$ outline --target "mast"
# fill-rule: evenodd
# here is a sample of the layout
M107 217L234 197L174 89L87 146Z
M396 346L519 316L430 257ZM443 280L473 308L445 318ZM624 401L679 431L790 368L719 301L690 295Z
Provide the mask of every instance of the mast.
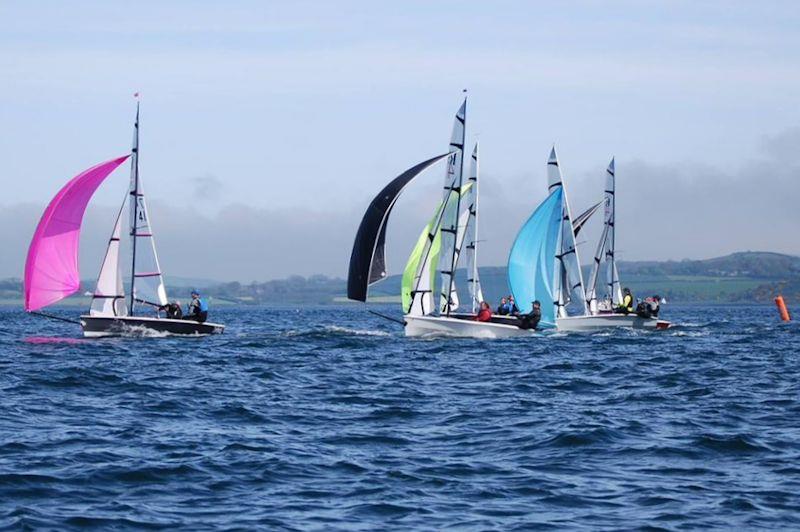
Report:
M608 292L613 304L620 304L622 299L620 283L615 257L615 215L616 198L615 175L615 158L612 159L607 169L607 180L605 193L607 197L607 206L608 212L606 216L607 220L609 236L609 242L606 254L606 261L608 264L607 276L608 284Z
M460 157L458 174L450 185L445 187L446 195L453 191L457 193L455 213L451 219L452 225L448 228L443 227L441 231L452 233L452 249L450 253L449 270L442 270L442 281L441 294L443 298L442 306L440 306L440 314L443 307L448 317L451 311L452 296L455 274L459 251L457 243L461 203L461 190L463 183L464 158L466 110L467 99L465 97L461 107L456 115L456 128L460 122L461 133L460 138L451 138L450 149L457 149L455 156ZM458 131L454 130L454 134Z
M471 266L469 273L470 292L472 297L471 308L473 314L475 314L477 309L477 304L482 300L482 296L478 274L477 259L478 227L478 214L479 192L478 184L479 164L479 144L477 140L472 154L471 171L469 178L472 188L473 201L469 207L470 209L468 225L466 232L470 233L471 241L467 244L468 258L468 266ZM471 233L469 230L469 224L471 220L472 226Z
M136 253L137 249L136 222L138 215L139 177L139 121L140 103L137 94L136 120L135 118L133 143L131 153L131 188L130 192L131 200L131 208L130 233L132 252L129 315L133 315L134 310L136 267Z

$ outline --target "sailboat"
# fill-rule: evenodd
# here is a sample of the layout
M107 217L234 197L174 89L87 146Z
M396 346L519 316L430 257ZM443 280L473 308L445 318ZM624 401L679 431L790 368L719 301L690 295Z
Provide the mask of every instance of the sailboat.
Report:
M479 193L479 146L476 142L471 154L468 179L464 180L464 155L466 123L466 99L455 116L448 152L418 164L394 179L372 201L363 218L356 236L351 256L348 280L348 299L365 302L370 286L386 277L386 266L384 250L386 228L390 212L402 191L414 178L433 165L443 160L447 160L442 198L420 235L403 270L401 293L405 333L408 337L435 334L489 338L533 335L535 331L518 328L516 317L494 315L488 323L473 320L483 299L477 263L478 249ZM466 259L468 303L460 302L455 274L462 253ZM580 215L577 231L599 207L599 202Z
M95 191L109 175L127 160L131 161L130 185L117 215L102 264L88 314L79 316L84 337L101 337L148 331L182 335L204 335L224 332L224 325L207 322L200 323L189 319L171 319L160 316L159 311L168 301L139 170L139 103L137 103L133 142L131 153L91 167L70 180L49 203L37 227L29 247L25 269L24 292L26 312L36 313L78 291L80 287L80 275L78 267L78 249L83 215ZM120 251L124 211L127 203L129 214L129 231L131 254L130 294L126 296L123 284Z
M509 263L509 283L516 300L524 303L538 298L543 304L542 326L556 327L560 331L590 331L615 327L662 329L670 327L668 321L613 312L622 299L618 270L615 261L615 171L613 158L606 172L604 225L591 271L588 288L584 285L569 202L555 148L552 147L547 164L549 195L536 212L549 205L545 210L549 214L536 218L536 213L523 228L513 246ZM605 260L606 266L608 299L599 303L597 287L601 263ZM545 300L552 303L545 316ZM578 313L570 315L568 308L576 308ZM534 261L537 265L533 272L529 268Z

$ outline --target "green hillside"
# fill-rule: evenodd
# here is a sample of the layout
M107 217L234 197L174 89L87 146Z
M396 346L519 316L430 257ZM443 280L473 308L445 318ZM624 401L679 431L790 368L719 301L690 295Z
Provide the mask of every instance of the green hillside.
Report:
M682 302L767 302L780 292L793 301L800 301L800 257L766 252L739 252L727 256L703 260L620 262L618 266L623 285L630 287L634 294L642 297L657 294L671 301ZM505 267L480 267L480 275L486 299L493 302L509 292ZM371 290L373 297L399 294L400 276L391 276ZM465 281L465 273L462 269L457 274L462 286ZM588 278L588 268L583 272Z

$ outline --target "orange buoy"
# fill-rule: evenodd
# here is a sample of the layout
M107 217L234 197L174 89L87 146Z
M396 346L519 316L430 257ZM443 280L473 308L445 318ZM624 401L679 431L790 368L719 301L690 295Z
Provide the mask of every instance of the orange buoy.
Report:
M787 322L791 320L791 318L787 308L784 300L782 296L778 294L778 296L774 298L775 304L778 309L780 317L782 321Z

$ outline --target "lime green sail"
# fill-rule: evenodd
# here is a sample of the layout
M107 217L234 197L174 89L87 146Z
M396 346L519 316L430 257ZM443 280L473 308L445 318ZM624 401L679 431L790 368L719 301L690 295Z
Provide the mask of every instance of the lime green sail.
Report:
M406 315L411 312L414 301L412 294L415 290L423 290L427 292L421 297L419 307L415 312L426 314L433 310L433 289L441 248L441 234L440 227L443 208L454 209L457 204L457 194L454 190L449 197L446 206L444 201L439 204L433 216L421 233L409 257L403 273L401 287L401 296L403 311ZM461 195L467 194L472 185L471 183L462 188ZM427 254L427 260L424 264L420 263Z
M403 273L401 287L401 293L403 312L407 314L410 310L412 303L412 292L415 286L420 263L426 248L430 234L435 234L429 253L431 268L429 269L430 281L430 286L433 286L437 264L441 247L441 233L433 228L439 224L441 211L444 205L441 201L433 217L420 234L416 244L411 253L408 260Z

